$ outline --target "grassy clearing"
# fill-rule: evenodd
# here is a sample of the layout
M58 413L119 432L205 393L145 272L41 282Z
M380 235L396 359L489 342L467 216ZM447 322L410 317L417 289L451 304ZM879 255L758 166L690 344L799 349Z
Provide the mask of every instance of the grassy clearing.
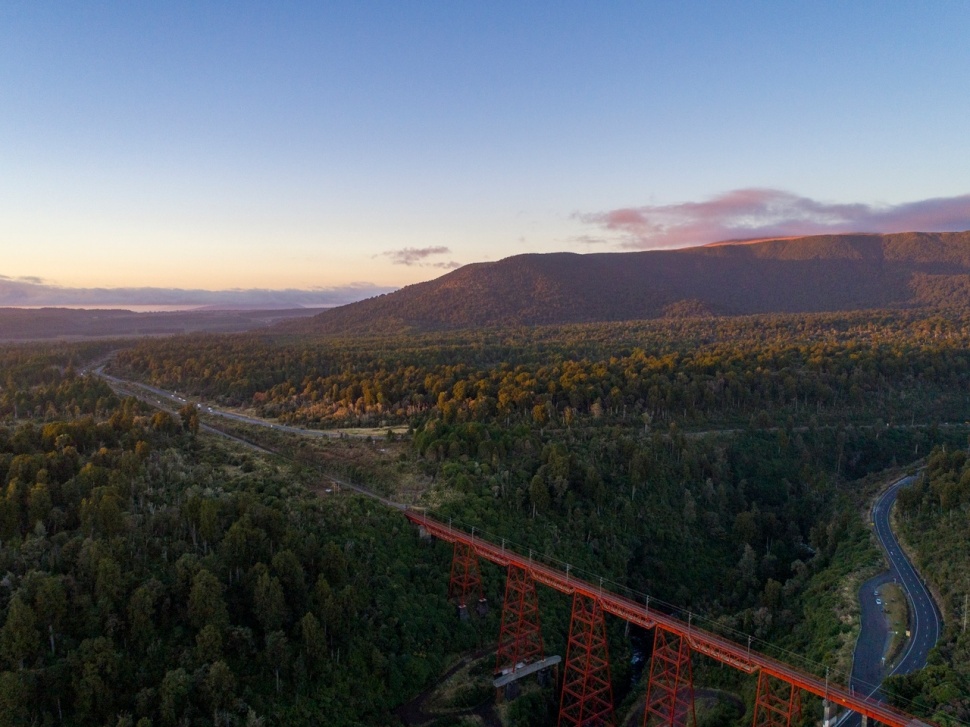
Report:
M400 436L369 439L347 437L334 439L314 436L295 436L287 431L224 419L212 423L222 431L281 455L296 465L313 469L353 482L399 502L415 504L425 496L430 484L430 478L418 472L407 460L410 445L408 440ZM336 490L331 479L325 478L316 489L322 493L328 488Z
M697 727L717 727L731 723L743 717L745 713L745 706L740 696L734 692L720 689L695 687L694 696L694 709ZM646 683L636 690L641 693L628 709L622 710L623 717L616 722L627 727L638 727L642 724L645 700Z
M407 436L409 429L409 425L393 425L395 426L375 427L338 428L330 430L326 430L353 437L364 438L370 437L376 440L387 438L388 431L392 432L395 436Z
M491 668L494 662L494 654L489 654L484 657L466 664L445 680L441 682L426 702L425 709L429 714L440 716L451 714L476 707L485 702L495 698L495 691L492 685L493 678Z
M900 655L907 641L908 618L909 616L908 603L903 589L897 583L889 583L882 586L877 590L883 603L883 611L888 619L891 638L885 657L887 663L891 663Z

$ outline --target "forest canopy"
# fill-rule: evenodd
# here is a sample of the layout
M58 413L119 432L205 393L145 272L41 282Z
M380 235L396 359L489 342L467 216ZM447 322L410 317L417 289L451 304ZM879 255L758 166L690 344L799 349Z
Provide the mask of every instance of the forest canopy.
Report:
M463 623L446 600L450 550L422 542L398 513L372 500L322 484L341 477L617 585L672 610L771 653L801 654L801 667L845 681L858 621L835 585L879 562L860 516L868 491L859 479L925 457L936 446L960 449L967 441L970 318L963 315L896 312L709 318L350 338L243 334L0 349L0 485L0 661L0 723L129 724L396 724L400 706L434 683L453 658L494 641L500 609ZM321 429L371 427L369 437L304 438L277 430L232 429L265 451L212 437L205 403L235 408L275 422ZM116 376L179 392L190 403L152 406L112 390L96 371L101 364ZM617 704L638 694L630 640L615 623L610 630ZM570 604L543 595L543 629L549 653L564 652ZM947 692L919 702L937 684L905 683L920 714L961 714ZM962 470L919 500L963 509ZM700 665L697 679L751 699L742 678ZM516 724L532 724L553 707L541 698L516 707ZM501 604L503 574L485 567L486 597Z

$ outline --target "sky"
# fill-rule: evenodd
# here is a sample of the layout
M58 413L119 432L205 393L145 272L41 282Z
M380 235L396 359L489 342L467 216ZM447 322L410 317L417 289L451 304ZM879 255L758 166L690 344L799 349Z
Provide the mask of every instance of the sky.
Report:
M440 276L463 264L552 251L609 252L677 247L772 235L970 229L970 2L649 2L304 2L59 2L0 0L0 305L199 304L273 300L282 305L335 305Z

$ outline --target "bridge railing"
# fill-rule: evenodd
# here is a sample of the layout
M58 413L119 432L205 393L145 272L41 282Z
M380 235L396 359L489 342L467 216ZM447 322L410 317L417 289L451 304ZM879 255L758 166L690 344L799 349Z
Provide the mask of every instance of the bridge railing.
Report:
M729 639L637 602L580 578L571 573L517 552L504 543L500 545L419 512L407 509L405 516L432 536L450 543L459 542L467 544L480 556L503 567L514 564L527 570L535 581L566 594L578 593L599 599L604 611L647 629L657 627L687 639L692 649L718 661L750 674L760 671L891 727L911 727L925 723L913 716L870 698L858 695L848 688L787 664Z

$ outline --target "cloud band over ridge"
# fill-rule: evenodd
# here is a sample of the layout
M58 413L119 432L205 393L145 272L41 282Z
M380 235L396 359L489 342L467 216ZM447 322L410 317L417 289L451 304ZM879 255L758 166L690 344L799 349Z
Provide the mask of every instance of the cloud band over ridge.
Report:
M953 197L929 199L895 205L831 204L776 189L749 188L730 191L705 201L615 209L606 212L576 215L581 221L619 237L619 246L629 249L677 248L729 240L842 233L885 233L910 231L937 232L970 230L970 194Z
M152 306L272 309L311 307L331 307L345 304L393 291L394 287L382 287L367 283L355 283L336 287L305 289L235 289L216 291L189 289L143 287L139 288L68 288L47 283L37 278L16 278L0 275L0 306L25 307L58 306L92 308L101 307Z
M398 265L425 267L431 267L450 270L461 267L461 263L454 261L440 262L425 262L428 258L451 253L450 247L444 246L430 246L423 248L406 247L402 249L386 251L380 255L389 259L393 264Z

